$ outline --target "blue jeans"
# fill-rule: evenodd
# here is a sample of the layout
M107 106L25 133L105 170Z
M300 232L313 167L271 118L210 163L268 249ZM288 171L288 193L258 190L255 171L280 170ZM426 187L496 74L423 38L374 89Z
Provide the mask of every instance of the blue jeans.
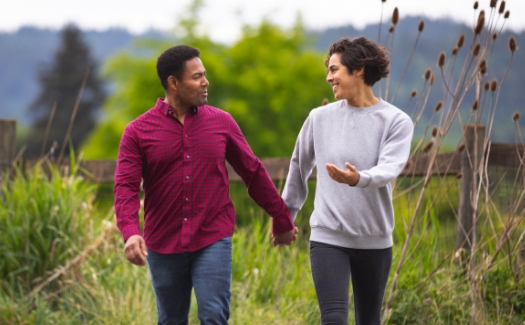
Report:
M198 306L198 317L202 325L223 325L228 324L231 289L232 263L232 242L231 237L227 237L209 246L197 251L177 254L160 254L148 249L147 261L151 279L156 298L158 313L158 325L187 325L191 299L192 288L194 288Z
M381 310L383 298L392 262L392 248L380 249L355 249L347 248L311 241L310 245L311 269L321 314L322 325L348 325L349 283L351 277L354 300L355 324L360 325L381 325Z

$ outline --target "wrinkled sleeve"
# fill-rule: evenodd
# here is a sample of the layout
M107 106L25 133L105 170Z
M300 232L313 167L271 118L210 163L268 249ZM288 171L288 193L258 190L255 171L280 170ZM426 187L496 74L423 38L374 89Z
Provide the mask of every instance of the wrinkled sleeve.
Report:
M355 186L361 188L376 188L384 186L391 182L400 174L410 155L410 149L413 133L413 122L407 117L393 126L389 133L380 153L378 163L375 167L367 170L359 171L360 175L360 179Z
M229 125L229 132L226 159L243 181L251 198L273 218L273 233L281 233L292 230L294 227L289 211L268 174L263 164L253 153L239 127L232 117L228 113Z
M313 123L311 114L306 120L298 136L291 159L290 166L283 193L283 198L292 215L292 219L295 220L298 212L302 207L308 195L308 179L312 172L315 165L315 158L313 136Z
M139 218L140 201L139 197L140 185L142 177L142 158L139 143L130 125L127 126L121 139L119 150L115 175L115 185L114 189L115 209L118 227L122 233L125 242L132 235L140 235Z

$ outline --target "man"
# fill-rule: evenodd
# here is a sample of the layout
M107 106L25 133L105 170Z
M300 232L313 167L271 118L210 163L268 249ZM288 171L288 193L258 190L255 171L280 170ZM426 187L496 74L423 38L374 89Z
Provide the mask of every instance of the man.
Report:
M127 126L121 140L115 177L115 207L118 226L124 237L126 258L133 264L144 266L147 262L157 302L158 324L188 324L192 288L194 287L198 305L198 316L202 324L228 324L229 314L232 250L231 238L234 228L235 210L229 195L228 175L225 164L226 160L242 178L250 195L273 219L273 245L290 245L296 238L297 231L287 208L259 159L255 157L237 124L229 114L217 108L206 105L209 85L199 51L193 47L181 45L166 50L157 60L157 72L165 93L165 99L158 99L156 105ZM144 238L140 235L138 212L140 203L138 196L142 179L144 192Z

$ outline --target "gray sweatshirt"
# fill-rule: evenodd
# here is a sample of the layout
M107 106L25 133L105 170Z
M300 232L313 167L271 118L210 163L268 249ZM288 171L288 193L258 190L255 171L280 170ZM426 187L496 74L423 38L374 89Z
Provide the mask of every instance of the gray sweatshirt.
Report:
M382 100L370 107L360 108L349 106L346 100L342 100L312 110L299 133L291 161L290 168L283 193L283 198L291 212L294 219L306 200L308 193L307 180L315 166L317 166L317 179L313 213L310 219L311 233L310 240L348 248L367 249L378 249L391 247L394 218L391 183L401 172L409 156L413 130L413 123L409 116L394 106ZM359 182L354 186L339 183L330 178L325 167L328 162L341 169L346 170L345 161L356 167L360 175Z

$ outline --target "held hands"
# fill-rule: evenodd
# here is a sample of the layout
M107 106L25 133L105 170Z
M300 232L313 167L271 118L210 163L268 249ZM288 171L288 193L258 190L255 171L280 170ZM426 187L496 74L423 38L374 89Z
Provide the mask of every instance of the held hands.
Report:
M273 234L271 236L272 240L272 244L274 247L277 246L289 246L297 239L298 227L293 227L295 228L287 232L276 234L271 233Z
M125 246L125 252L127 260L133 264L140 266L144 266L146 263L145 256L148 256L147 252L145 242L142 236L138 235L132 235L127 239Z
M359 172L354 166L347 162L346 161L345 166L347 169L346 171L339 168L332 164L326 164L326 168L329 175L332 179L340 183L347 184L353 186L357 184L360 178Z

